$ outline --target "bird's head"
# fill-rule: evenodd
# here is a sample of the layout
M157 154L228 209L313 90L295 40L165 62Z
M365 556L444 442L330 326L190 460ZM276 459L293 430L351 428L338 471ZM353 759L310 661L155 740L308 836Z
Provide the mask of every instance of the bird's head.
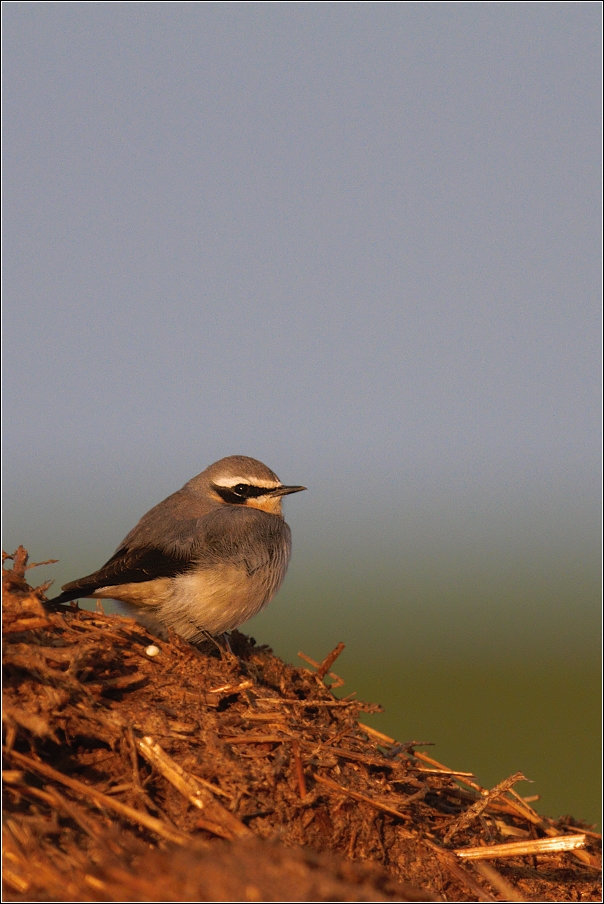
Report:
M282 515L282 508L281 504L283 496L305 490L305 486L293 486L283 485L275 473L258 460L244 456L229 456L211 465L203 474L207 477L209 492L216 502L228 505L243 505L261 510L270 514Z

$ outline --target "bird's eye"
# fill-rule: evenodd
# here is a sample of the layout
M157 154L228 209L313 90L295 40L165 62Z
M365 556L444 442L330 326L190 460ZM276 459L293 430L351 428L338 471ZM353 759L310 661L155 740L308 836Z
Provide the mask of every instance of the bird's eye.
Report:
M239 496L245 497L249 489L249 485L240 483L236 485L232 488L232 492Z

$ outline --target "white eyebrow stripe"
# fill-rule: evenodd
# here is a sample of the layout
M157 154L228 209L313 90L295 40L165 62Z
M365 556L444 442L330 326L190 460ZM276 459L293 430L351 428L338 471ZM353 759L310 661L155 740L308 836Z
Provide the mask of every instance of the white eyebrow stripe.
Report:
M265 479L236 476L237 477L222 477L214 480L213 483L217 486L225 488L231 488L239 484L244 484L250 486L261 488L265 488L268 490L274 490L282 485L279 481Z

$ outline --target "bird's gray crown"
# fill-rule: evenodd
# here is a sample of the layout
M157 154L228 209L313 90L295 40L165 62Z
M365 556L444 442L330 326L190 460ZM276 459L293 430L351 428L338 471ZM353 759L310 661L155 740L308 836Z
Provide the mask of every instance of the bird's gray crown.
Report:
M241 484L246 484L256 487L274 489L282 485L275 473L265 465L259 461L249 457L236 455L224 458L209 466L203 473L213 485L227 488L231 488Z

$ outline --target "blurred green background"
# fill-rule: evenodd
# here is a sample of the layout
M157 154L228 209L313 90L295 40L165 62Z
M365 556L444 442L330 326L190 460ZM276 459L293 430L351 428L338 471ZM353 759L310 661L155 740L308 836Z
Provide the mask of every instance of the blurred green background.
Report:
M474 772L482 786L491 787L517 770L535 782L517 787L522 795L541 795L534 808L550 817L569 814L599 826L601 819L600 567L597 548L532 548L529 537L517 538L517 555L513 555L502 529L499 539L490 533L490 544L477 538L472 549L434 547L412 556L408 550L331 541L321 555L309 538L299 538L289 576L274 603L241 628L288 661L303 666L299 650L320 662L340 640L347 644L333 670L347 681L338 696L357 691L359 698L384 705L385 713L360 718L401 742L412 739L436 742L424 751L450 767ZM549 532L542 524L541 544Z

